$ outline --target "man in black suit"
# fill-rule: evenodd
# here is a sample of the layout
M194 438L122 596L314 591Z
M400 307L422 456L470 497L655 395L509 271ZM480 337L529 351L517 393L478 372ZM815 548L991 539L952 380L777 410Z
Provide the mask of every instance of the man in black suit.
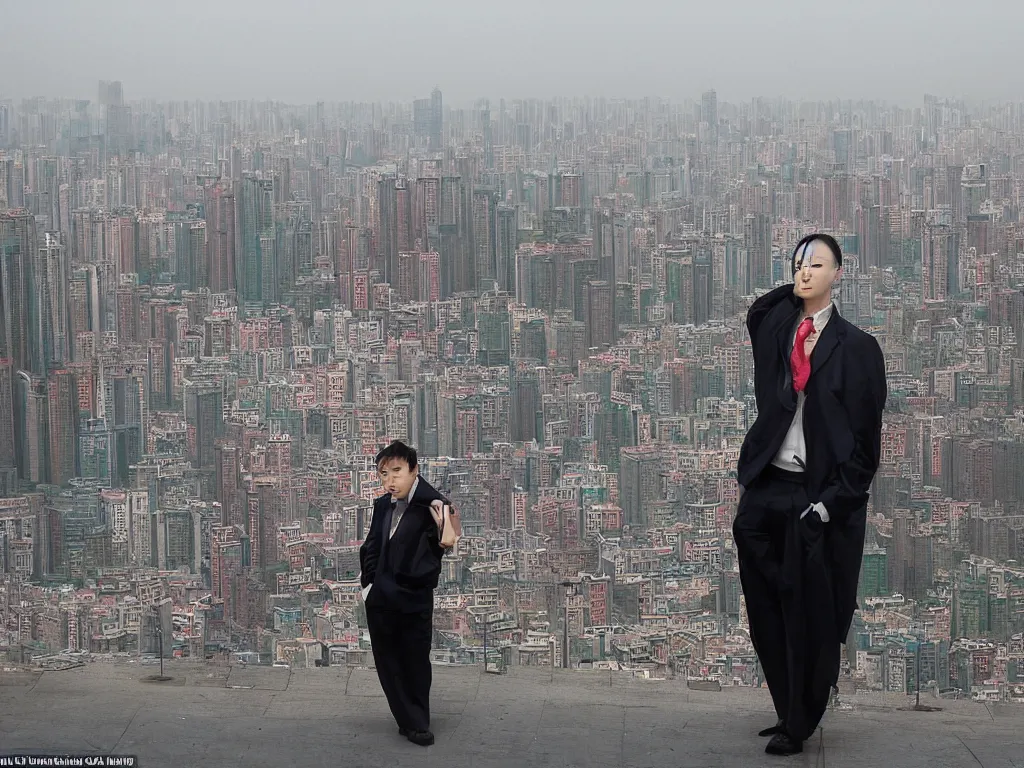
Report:
M831 289L842 273L842 254L838 243L829 235L817 234L802 238L793 255L794 282L762 295L749 309L747 323L754 359L757 419L744 440L737 468L741 495L733 530L752 640L774 702L779 722L759 735L773 736L765 751L785 755L802 752L803 742L818 727L839 674L840 644L845 642L856 606L856 592L863 547L869 489L880 460L880 435L887 392L883 354L876 340L841 317L831 300Z
M417 745L428 746L435 742L430 729L429 698L432 675L430 660L432 633L433 591L438 583L444 549L443 540L450 545L460 532L460 524L448 501L419 474L416 450L396 440L377 454L376 465L386 493L375 500L369 533L360 549L361 581L368 626L378 677L401 734Z

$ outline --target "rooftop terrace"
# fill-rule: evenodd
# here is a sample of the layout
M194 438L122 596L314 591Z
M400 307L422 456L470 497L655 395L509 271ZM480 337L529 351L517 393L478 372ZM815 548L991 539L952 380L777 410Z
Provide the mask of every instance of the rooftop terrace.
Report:
M1024 707L921 698L942 711L920 712L901 710L914 702L902 696L864 693L844 696L841 707L830 712L802 755L786 758L766 756L756 730L775 722L766 690L728 688L719 692L691 691L683 681L635 680L621 673L514 667L504 675L483 674L479 668L435 667L432 706L437 744L425 750L399 737L372 669L330 667L314 669L234 667L167 662L168 683L146 682L160 668L136 664L94 662L78 668L48 672L0 671L0 755L23 753L76 753L136 755L142 768L161 766L373 766L532 766L725 766L800 765L836 768L859 766L1024 768Z

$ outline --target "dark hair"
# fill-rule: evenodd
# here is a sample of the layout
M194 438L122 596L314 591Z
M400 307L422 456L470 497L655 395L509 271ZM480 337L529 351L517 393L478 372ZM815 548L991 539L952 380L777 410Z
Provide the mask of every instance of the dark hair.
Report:
M377 454L375 460L375 465L379 468L383 462L395 459L402 460L406 462L411 471L417 467L417 451L400 440L395 440Z
M820 233L814 233L806 236L799 241L793 251L791 258L791 262L795 261L797 255L805 245L814 242L822 242L829 248L833 255L838 268L842 268L842 251L837 241L831 235Z

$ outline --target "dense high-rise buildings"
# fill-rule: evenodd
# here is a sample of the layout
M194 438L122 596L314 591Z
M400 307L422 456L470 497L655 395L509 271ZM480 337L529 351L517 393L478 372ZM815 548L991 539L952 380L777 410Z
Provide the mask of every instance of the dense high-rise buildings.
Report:
M603 98L442 103L440 90L410 104L128 102L120 85L107 83L95 103L39 99L0 102L0 490L4 579L21 597L0 602L0 626L69 626L45 607L73 599L35 584L123 579L135 592L108 616L91 605L61 614L82 623L81 642L142 648L132 606L159 607L174 594L173 617L199 616L210 646L284 647L293 610L340 644L354 631L358 553L380 487L371 458L388 439L408 439L421 451L423 472L460 506L466 536L446 564L436 610L453 652L468 659L479 605L507 617L493 642L543 664L546 657L514 629L528 625L561 651L562 634L539 617L569 614L570 658L596 653L629 667L640 653L654 671L693 660L701 674L752 683L730 533L737 450L756 414L744 312L756 295L788 279L790 247L807 231L829 229L847 254L836 300L842 313L876 336L885 351L891 395L869 516L861 589L865 609L852 629L851 672L867 688L912 678L878 675L877 655L914 627L928 649L921 661L945 682L971 678L972 653L956 633L1001 644L1006 659L1024 657L1007 639L1024 630L1021 459L1024 388L1024 242L1020 222L1020 105L974 107L929 96L923 109L867 103L720 102L713 90L688 103ZM657 638L653 623L703 636L700 660ZM623 627L625 646L596 640L596 618ZM176 653L199 653L196 639L179 632L170 641ZM30 640L59 651L56 632ZM280 618L272 640L266 616Z

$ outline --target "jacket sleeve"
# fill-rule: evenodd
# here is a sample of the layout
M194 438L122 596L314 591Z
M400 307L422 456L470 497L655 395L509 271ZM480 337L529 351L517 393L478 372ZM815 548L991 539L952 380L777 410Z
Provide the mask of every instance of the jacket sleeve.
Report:
M838 465L831 481L818 500L827 508L830 517L838 516L843 517L863 506L867 501L871 484L880 463L880 440L883 412L887 396L887 387L883 354L876 339L870 337L863 354L863 366L858 367L859 373L849 390L855 394L854 405L855 411L850 414L850 421L855 427L853 452L848 460Z
M758 341L759 330L763 322L770 312L778 305L788 300L794 308L797 304L797 300L793 293L794 287L793 282L774 289L755 300L748 311L746 323L752 347L755 348Z
M381 548L381 534L383 514L380 510L382 505L375 503L369 531L366 539L359 549L361 575L360 582L363 588L373 583Z
M444 556L445 551L440 542L440 533L436 524L432 520L426 535L429 547L432 554L439 560Z

